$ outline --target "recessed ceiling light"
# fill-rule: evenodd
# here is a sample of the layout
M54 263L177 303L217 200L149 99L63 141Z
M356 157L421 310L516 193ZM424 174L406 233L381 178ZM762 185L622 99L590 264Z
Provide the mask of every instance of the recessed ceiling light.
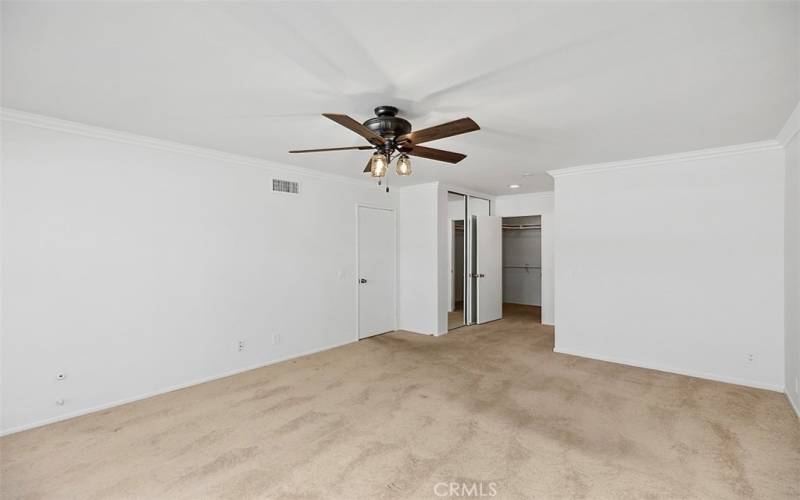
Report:
M527 172L522 174L523 177L527 177L535 175L535 174L531 172Z
M508 187L512 189L517 189L521 186L518 184L510 184Z

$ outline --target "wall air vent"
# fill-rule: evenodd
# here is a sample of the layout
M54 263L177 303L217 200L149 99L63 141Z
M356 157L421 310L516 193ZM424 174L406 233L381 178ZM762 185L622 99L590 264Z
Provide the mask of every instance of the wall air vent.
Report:
M272 188L273 192L277 192L293 194L299 194L299 183L297 182L277 179L273 179L273 186Z

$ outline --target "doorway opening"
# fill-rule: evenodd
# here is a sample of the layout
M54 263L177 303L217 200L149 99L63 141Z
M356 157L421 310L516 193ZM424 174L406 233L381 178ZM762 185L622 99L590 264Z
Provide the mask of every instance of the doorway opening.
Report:
M541 323L542 287L542 255L541 216L525 216L523 217L506 217L502 218L503 240L503 306L504 312L518 316L529 318L537 323Z

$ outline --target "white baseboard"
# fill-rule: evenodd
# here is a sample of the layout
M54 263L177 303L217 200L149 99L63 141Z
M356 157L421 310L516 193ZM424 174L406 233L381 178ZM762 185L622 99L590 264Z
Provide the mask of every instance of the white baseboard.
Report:
M796 402L792 397L790 393L787 390L786 395L786 396L789 401L790 405L793 409L799 419L800 419L800 402Z
M126 398L57 416L41 420L7 429L0 430L0 436L4 436L69 419L119 406L163 394L231 376L308 355L340 347L358 341L356 339L330 345L320 348L268 361L268 362L233 370L160 389L132 397Z
M584 352L578 350L561 348L555 347L554 352L564 354L631 366L659 371L732 384L762 389L784 393L784 386L780 384L766 384L761 382L730 377L690 370L680 369L663 365L653 364L632 360Z

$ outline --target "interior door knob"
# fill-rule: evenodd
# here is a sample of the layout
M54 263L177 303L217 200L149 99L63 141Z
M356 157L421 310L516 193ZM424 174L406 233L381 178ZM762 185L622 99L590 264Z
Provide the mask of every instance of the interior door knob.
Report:
M478 274L479 279L480 278L484 278L485 276L485 274Z
M361 284L363 284L367 283L367 279L362 278L359 280Z

